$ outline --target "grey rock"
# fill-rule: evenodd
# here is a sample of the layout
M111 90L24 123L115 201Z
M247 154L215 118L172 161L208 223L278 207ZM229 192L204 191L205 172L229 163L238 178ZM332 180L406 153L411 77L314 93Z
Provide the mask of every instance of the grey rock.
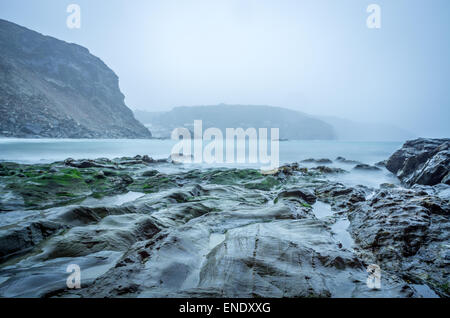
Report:
M354 167L354 170L369 171L381 171L381 169L375 166L373 166L365 164L359 164Z
M406 142L401 149L394 153L389 159L386 166L388 170L395 174L404 183L410 186L415 184L428 185L435 185L442 182L447 183L450 170L450 139L426 139L422 138Z
M100 59L90 54L86 48L43 35L7 21L0 19L0 126L5 137L52 138L150 138L151 134L142 124L135 119L133 113L124 103L124 96L119 89L118 78Z
M383 268L406 278L418 284L426 284L440 295L448 297L448 276L450 272L450 254L448 248L448 244L450 237L450 212L448 201L429 194L424 191L396 189L379 190L370 200L359 205L349 216L351 233L359 247L363 258L367 262L379 264Z
M349 160L343 157L337 157L336 160L337 162L347 164L361 164L361 162L354 160Z
M385 160L375 163L375 165L376 167L385 168L387 164L387 160Z
M0 230L0 259L4 260L20 253L22 253L29 249L34 247L48 237L65 228L62 224L46 221L39 221L24 225L18 228L13 228L4 230Z
M365 201L367 196L370 192L370 190L364 187L360 186L356 187L352 187L346 186L340 183L328 182L315 188L315 195L323 202L331 204L334 210L338 210L353 211L360 203Z
M325 174L337 174L345 173L349 172L345 170L344 169L332 167L324 166L320 166L312 168L310 170L319 172Z
M312 159L307 159L300 162L305 163L309 163L326 164L332 164L333 162L332 160L328 159L314 159L310 158Z
M267 177L255 170L221 169L181 171L170 173L151 172L146 176L150 163L144 161L144 155L131 158L84 160L68 160L48 166L62 167L83 163L110 166L116 169L92 167L76 169L81 173L87 173L94 183L108 181L108 187L118 188L119 196L130 194L132 199L118 204L108 197L90 198L81 204L36 210L11 211L1 214L0 245L0 297L405 297L420 297L414 285L427 285L440 296L448 297L449 234L450 186L442 183L435 186L415 185L411 190L385 185L381 191L363 186L351 186L327 180L325 175L312 173L296 164L284 166ZM82 290L68 290L65 285L66 270L68 264L78 264L82 269ZM368 264L378 264L382 270L382 290L372 290L366 285ZM99 181L94 177L100 171L112 174ZM276 186L254 188L254 184L269 182ZM15 169L19 173L30 168L18 165ZM141 193L126 192L127 186ZM2 188L1 200L8 199ZM319 209L326 209L321 217ZM9 165L1 163L2 170Z
M298 188L294 188L292 189L286 190L279 193L278 198L284 198L288 197L299 198L303 200L308 204L312 204L316 203L317 199L316 197L311 191Z

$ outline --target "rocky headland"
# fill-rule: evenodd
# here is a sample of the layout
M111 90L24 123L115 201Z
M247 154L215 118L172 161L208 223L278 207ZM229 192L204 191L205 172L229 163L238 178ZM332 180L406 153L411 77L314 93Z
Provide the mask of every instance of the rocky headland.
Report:
M449 297L450 229L450 186L448 182L448 139L437 140L422 139L408 142L387 161L387 168L397 174L402 183L381 185L375 188L362 185L352 186L335 181L338 175L352 173L356 167L358 173L377 174L383 169L340 157L334 161L348 165L349 169L335 168L332 160L320 159L307 160L313 168L294 163L268 173L250 169L206 169L188 170L171 160L154 160L147 156L128 158L85 160L69 159L51 164L25 165L3 162L0 166L0 296L5 297ZM68 290L66 269L69 264L78 264L82 272L81 290ZM370 265L377 265L381 270L381 288L373 289L366 285Z
M91 54L86 48L43 35L10 22L0 19L0 137L45 138L151 138L151 132L135 119L133 113L124 103L124 96L120 91L118 77L103 61Z

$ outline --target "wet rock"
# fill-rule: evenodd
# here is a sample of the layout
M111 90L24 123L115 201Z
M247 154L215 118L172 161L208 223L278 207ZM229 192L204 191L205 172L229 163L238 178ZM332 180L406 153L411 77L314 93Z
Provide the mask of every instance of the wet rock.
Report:
M138 214L125 214L121 215L111 215L104 218L99 222L91 225L72 228L63 235L52 238L46 245L45 251L36 258L37 261L65 257L75 257L84 256L106 250L111 251L120 251L124 252L136 242L149 239L159 232L160 228L156 225L151 217Z
M272 175L277 177L281 179L284 179L294 175L297 173L302 173L304 174L308 172L308 169L304 167L300 167L298 163L291 163L293 164L284 165L276 169L268 171L263 171L262 174L265 175Z
M50 173L56 173L60 171L55 167L51 167L49 170Z
M66 227L61 224L47 221L39 221L18 227L14 227L9 229L0 230L0 260L4 260L14 255L23 253L32 248L47 238Z
M317 171L324 174L336 174L347 173L347 171L343 169L339 168L323 166L320 166L312 168L309 170L316 171Z
M441 182L445 184L446 184L450 185L450 171L442 180Z
M308 163L325 164L332 164L333 162L332 160L328 159L314 159L310 158L312 159L307 159L300 162L304 163Z
M122 256L122 252L106 251L97 253L86 256L74 258L59 258L37 263L33 261L25 260L21 261L13 267L9 267L0 271L1 278L5 278L0 284L0 294L3 297L24 297L28 298L33 297L54 297L59 295L63 295L70 291L67 287L67 281L68 275L67 270L71 264L77 264L82 271L81 287L89 286L99 277L105 274Z
M53 201L52 193L67 194L81 185L95 205L90 200L55 208L9 212L1 215L0 245L7 257L7 266L0 266L0 296L57 297L380 297L416 297L417 293L406 281L430 285L440 296L445 296L444 281L448 265L447 245L450 186L443 184L435 186L416 186L413 190L397 193L401 188L384 187L379 191L363 186L349 186L328 180L316 170L308 170L296 164L286 165L268 175L252 169L209 169L160 173L156 170L150 170L142 155L131 158L95 159L96 163L117 168L80 168L68 167L62 163L55 164L57 172L40 175L37 170L48 171L50 166L31 166L3 164L1 169L25 174L27 178L4 176L2 180L22 186L28 182L45 181L46 197ZM65 286L67 264L79 264L82 269L82 290L68 290ZM368 264L379 264L382 269L382 291L372 290L366 286ZM102 196L137 191L133 199L119 205ZM324 218L316 215L319 199L330 210ZM425 264L432 260L436 263L429 273L425 272ZM349 221L353 222L349 229L356 240L352 241L347 230ZM392 241L393 249L381 246ZM28 192L35 193L35 187L27 188ZM105 177L95 178L101 171Z
M442 183L434 186L415 185L411 187L411 189L426 193L430 195L434 196L446 201L450 201L450 186Z
M361 162L353 160L349 160L343 157L337 157L336 160L337 162L347 164L355 164L353 165L361 164Z
M80 226L84 226L92 224L97 224L104 218L110 215L117 215L134 212L134 210L130 208L124 207L119 208L115 207L92 207L76 206L74 207L60 208L48 211L47 218L52 221L68 225L69 227Z
M133 178L126 174L122 174L124 175L120 175L120 178L125 185L129 185L133 183L134 182Z
M106 166L98 163L93 160L85 160L77 161L72 159L68 159L64 161L65 165L68 166L78 168L106 168Z
M160 163L167 163L170 162L166 159L159 159L157 160L152 158L147 155L145 155L142 157L142 161L149 164Z
M159 172L156 170L149 170L142 173L143 178L144 177L152 177L156 176Z
M366 196L369 194L370 190L364 187L360 186L356 187L352 187L346 186L340 183L333 183L329 182L317 187L315 191L315 195L322 201L332 205L333 209L338 210L344 209L347 211L351 211L355 209L360 203L366 201Z
M299 198L306 202L306 203L311 205L316 203L317 199L316 197L311 191L298 188L294 188L287 190L283 191L278 194L278 198L287 198L285 197Z
M415 184L430 185L435 185L444 182L448 182L447 176L450 171L450 139L426 139L423 138L406 142L401 149L394 153L389 159L386 166L388 170L395 174L404 183L411 186Z
M354 170L367 171L381 171L381 169L375 166L373 166L365 164L359 164L354 167Z
M99 171L96 175L95 178L100 179L104 179L106 177L103 171Z
M350 230L356 242L362 251L363 258L368 262L379 264L384 269L395 273L417 283L425 283L439 294L448 297L448 293L443 286L448 285L448 276L450 272L450 255L447 248L450 237L450 213L448 202L437 197L428 195L426 192L400 189L380 190L368 201L360 205L348 216L351 223Z
M5 192L0 198L0 210L23 209L43 209L77 203L91 196L96 198L128 192L128 187L134 183L133 175L139 175L138 170L133 167L129 169L110 169L114 165L107 159L96 159L94 166L101 165L108 168L91 167L87 168L73 168L73 159L68 159L63 163L36 165L26 165L10 163L5 163L3 170L9 173L0 179L0 186ZM143 191L142 187L136 190Z
M385 160L375 163L376 168L377 167L384 168L387 166L387 160Z
M382 183L384 184L380 184L380 189L392 189L397 187L396 185L389 183Z
M313 208L312 205L316 203L316 197L310 190L297 188L293 188L280 192L274 201L277 205L281 203L287 206L290 210L293 216L298 219L303 218L314 218Z
M218 223L208 217L198 219L168 233L161 233L148 241L138 243L123 257L121 263L91 285L75 293L85 297L114 297L121 295L133 296L146 297L352 297L356 296L377 297L406 297L414 294L403 281L388 274L383 276L383 291L370 290L366 285L367 273L364 264L348 250L340 249L325 225L319 221L309 220L282 220L260 223L237 226L236 222L245 217L242 213L238 216L231 214L220 218L221 225L225 227L225 233L216 231L213 225Z

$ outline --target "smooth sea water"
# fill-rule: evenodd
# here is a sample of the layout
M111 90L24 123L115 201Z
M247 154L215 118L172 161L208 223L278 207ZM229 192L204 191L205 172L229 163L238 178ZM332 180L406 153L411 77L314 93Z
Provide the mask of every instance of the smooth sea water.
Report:
M156 159L167 158L176 142L171 140L130 140L121 139L117 140L91 139L25 139L3 138L0 142L0 160L27 163L51 162L63 160L70 157L76 159L116 158L117 157L141 155L146 154ZM401 147L402 142L360 142L338 141L286 141L280 143L280 164L295 162L310 158L325 158L334 159L339 156L371 164L387 159L391 154Z
M155 159L168 158L176 141L170 140L133 140L75 139L26 139L4 138L0 140L0 161L10 161L29 164L38 163L48 163L63 160L67 158L84 159L131 157L138 155L148 155ZM296 162L310 158L327 158L333 160L339 156L369 164L374 164L388 158L398 149L402 146L403 142L362 142L340 141L284 141L279 144L280 149L279 153L280 164L284 164ZM371 173L354 171L350 174L332 177L349 184L363 184L371 186L376 186L383 182L395 183L396 179L384 169L383 172ZM232 167L251 167L260 168L260 164L222 164L219 166ZM198 165L190 164L184 166L184 169L213 167L212 165L202 164ZM351 166L334 162L333 166L351 170Z

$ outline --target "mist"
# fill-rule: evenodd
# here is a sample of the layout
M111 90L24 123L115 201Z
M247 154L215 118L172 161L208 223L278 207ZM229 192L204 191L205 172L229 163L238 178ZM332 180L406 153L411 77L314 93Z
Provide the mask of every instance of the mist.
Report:
M196 0L182 1L166 0L144 1L78 0L81 10L81 29L70 29L66 26L67 6L75 1L37 1L17 0L13 2L0 0L0 17L48 35L87 47L91 53L101 58L120 77L120 86L129 108L150 111L167 111L177 106L228 104L280 106L318 116L332 116L360 122L373 122L396 126L423 137L440 137L449 135L450 95L448 88L450 73L449 17L450 3L446 1L375 1L381 8L381 29L369 29L365 23L369 14L365 9L374 1L347 1L245 0L216 1Z

